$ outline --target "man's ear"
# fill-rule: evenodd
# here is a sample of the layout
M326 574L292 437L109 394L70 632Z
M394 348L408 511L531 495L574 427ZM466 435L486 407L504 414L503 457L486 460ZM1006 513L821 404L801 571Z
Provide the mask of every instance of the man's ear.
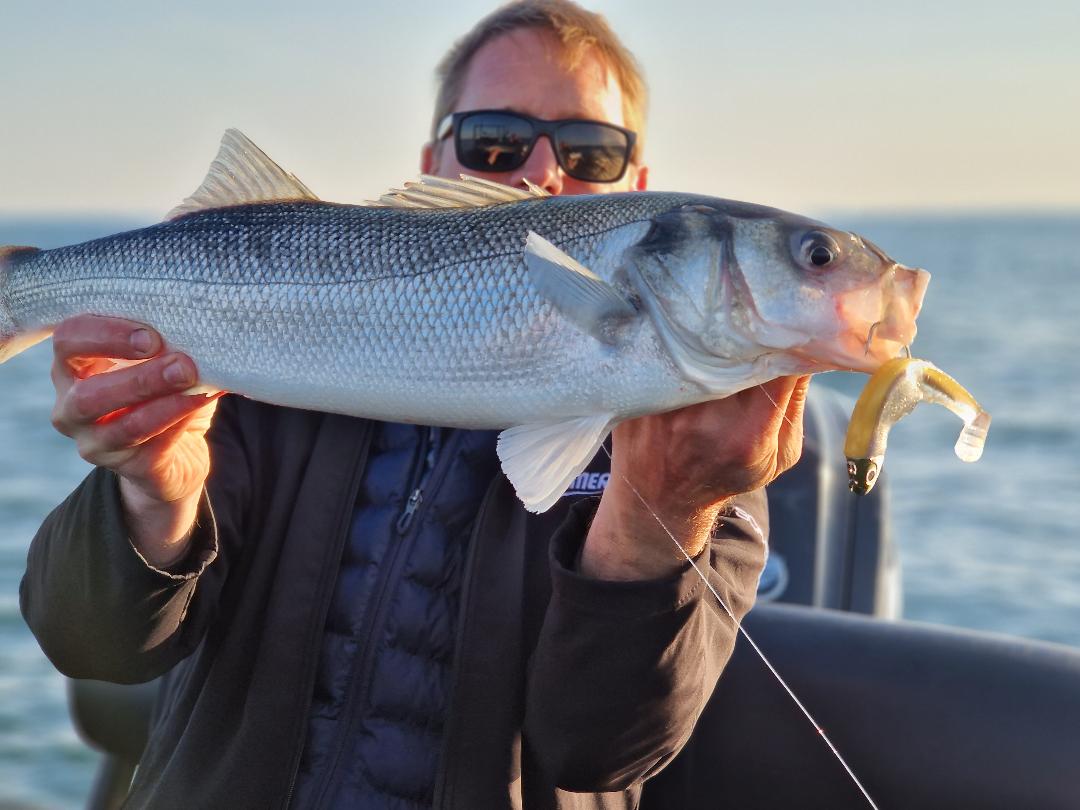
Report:
M643 165L642 166L636 167L635 174L632 184L632 190L641 191L647 190L648 176L648 167Z
M421 149L420 164L420 171L424 174L434 174L435 155L434 154L434 144L431 142L426 142Z

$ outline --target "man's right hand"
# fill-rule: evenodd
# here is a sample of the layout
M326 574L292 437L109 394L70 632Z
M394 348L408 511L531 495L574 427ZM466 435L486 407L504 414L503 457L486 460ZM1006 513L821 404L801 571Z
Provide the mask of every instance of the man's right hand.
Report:
M57 396L51 422L58 431L76 441L80 455L92 464L110 469L120 476L120 492L133 542L149 563L163 569L179 561L186 552L202 489L211 465L205 436L216 408L216 398L181 393L196 384L199 375L191 358L177 353L163 354L164 341L153 329L127 320L79 315L60 324L53 335L54 357L52 377ZM115 367L114 360L138 362Z

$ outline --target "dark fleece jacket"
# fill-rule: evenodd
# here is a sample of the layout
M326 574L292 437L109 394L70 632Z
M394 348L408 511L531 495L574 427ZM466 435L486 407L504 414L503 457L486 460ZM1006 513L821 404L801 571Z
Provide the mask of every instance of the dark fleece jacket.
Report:
M210 435L214 466L199 513L192 552L181 566L167 572L149 567L127 539L115 476L99 468L47 518L31 546L20 598L23 614L46 654L60 671L72 677L132 683L167 675L153 728L126 806L132 808L286 808L305 735L321 632L370 440L372 423L333 415L277 408L229 396L222 401ZM543 516L527 515L501 474L491 482L473 530L462 595L452 693L434 807L459 809L629 808L636 806L643 780L660 770L684 745L734 647L736 627L690 567L667 580L625 583L590 580L573 571L596 501L562 502ZM719 521L714 541L698 560L724 601L740 619L751 606L764 557L764 538L736 509ZM766 526L764 495L755 492L740 504Z

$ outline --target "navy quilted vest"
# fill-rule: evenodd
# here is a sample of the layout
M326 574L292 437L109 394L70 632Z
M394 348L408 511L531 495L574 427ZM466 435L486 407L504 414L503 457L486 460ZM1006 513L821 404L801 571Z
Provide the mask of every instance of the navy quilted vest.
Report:
M325 626L307 738L290 806L296 810L315 808L371 808L375 810L414 810L431 807L445 714L449 701L459 597L472 525L487 487L498 469L494 433L439 429L397 424L380 424L376 431Z

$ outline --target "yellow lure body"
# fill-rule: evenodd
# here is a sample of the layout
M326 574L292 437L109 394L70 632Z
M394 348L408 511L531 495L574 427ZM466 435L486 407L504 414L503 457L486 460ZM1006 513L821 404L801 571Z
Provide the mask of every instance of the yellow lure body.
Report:
M918 403L925 401L942 405L962 419L965 423L954 449L958 457L965 462L974 462L981 457L991 418L968 391L951 377L928 361L912 358L897 358L887 362L871 376L857 402L850 420L845 443L850 489L859 494L867 494L877 481L883 464L888 434L894 424L913 410Z

